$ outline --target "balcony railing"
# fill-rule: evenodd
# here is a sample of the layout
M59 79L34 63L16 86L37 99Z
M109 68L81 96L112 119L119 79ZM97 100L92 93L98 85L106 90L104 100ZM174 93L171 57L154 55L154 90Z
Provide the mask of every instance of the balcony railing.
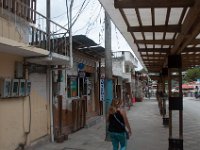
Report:
M48 18L36 11L36 4L35 0L30 0L30 4L26 4L18 0L0 0L0 16L5 18L8 22L12 22L13 26L14 29L15 27L15 32L13 32L9 34L3 34L5 29L8 29L2 21L1 20L0 26L2 26L0 29L0 33L2 33L1 37L2 36L6 38L18 41L28 45L43 49L60 54L65 56L69 56L69 45L67 40L66 42L66 36L68 36L68 29L62 26L51 20L48 20ZM46 31L47 27L47 21L51 22L50 23L50 43L49 49L47 45L48 43L48 36ZM15 38L17 37L18 39Z

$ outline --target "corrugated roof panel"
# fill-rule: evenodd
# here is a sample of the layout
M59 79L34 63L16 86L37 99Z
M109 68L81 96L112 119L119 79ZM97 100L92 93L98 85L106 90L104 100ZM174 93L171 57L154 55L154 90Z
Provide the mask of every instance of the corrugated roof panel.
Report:
M152 40L153 38L153 33L151 32L144 32L145 38L147 40Z
M200 44L197 44L196 47L200 47Z
M141 32L137 32L133 33L137 40L143 40L143 37Z
M165 39L173 39L174 33L166 33Z
M160 40L163 39L163 32L155 32L155 38L156 40Z
M169 45L163 45L163 48L169 48Z
M80 45L78 46L85 47L95 46L98 44L96 43L95 42L84 35L76 35L72 37L73 42L77 42L76 43Z
M155 44L155 46L154 44L155 48L161 48L161 45Z
M146 44L147 48L153 48L153 45L151 44Z
M139 48L145 48L145 45L143 44L138 44Z
M131 27L132 26L139 26L139 24L138 19L136 14L135 9L123 9L125 14L127 17L128 21Z
M194 45L187 45L187 49L188 48L194 47Z
M174 25L178 24L180 19L181 14L183 10L183 8L171 8L170 16L169 21L169 23L167 24L172 25L173 24Z
M164 25L165 23L166 18L167 8L155 8L155 25Z
M147 25L145 26L149 25L152 26L152 20L151 9L149 8L145 8L147 9L139 9L140 16L142 21L142 25L144 26Z
M196 39L200 39L200 32L196 37Z

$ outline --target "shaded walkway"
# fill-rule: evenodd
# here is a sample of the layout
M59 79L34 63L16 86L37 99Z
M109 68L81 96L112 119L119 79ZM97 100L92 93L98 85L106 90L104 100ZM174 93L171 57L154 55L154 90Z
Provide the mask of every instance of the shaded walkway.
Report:
M133 135L128 142L128 150L168 150L168 129L162 125L162 117L159 113L157 101L154 99L136 103L127 113L133 130ZM70 135L68 140L63 143L47 143L31 149L38 150L112 150L112 146L110 142L104 141L105 135L105 123L103 118L101 118L101 122L89 128L85 128L77 132ZM200 144L200 116L198 112L200 112L199 107L200 109L200 101L196 101L193 99L184 99L184 150L199 150ZM174 114L175 121L178 114ZM196 114L193 113L194 110ZM176 130L176 128L173 129Z
M130 140L128 150L135 150L133 149L140 150L162 150L167 150L168 148L168 128L164 128L162 124L162 118L159 113L157 102L155 99L150 99L152 100L147 100L140 103L136 103L136 105L132 107L132 112L128 112L129 117L131 120L131 125L133 128L133 139Z

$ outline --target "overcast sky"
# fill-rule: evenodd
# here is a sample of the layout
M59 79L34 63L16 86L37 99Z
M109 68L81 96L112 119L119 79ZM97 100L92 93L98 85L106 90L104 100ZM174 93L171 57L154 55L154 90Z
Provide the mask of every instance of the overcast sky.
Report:
M72 34L74 35L78 35L80 34L85 35L89 38L93 40L98 44L99 44L104 47L105 44L104 39L104 10L101 6L98 0L86 0L84 4L85 8L81 13L79 17L74 25L72 29ZM67 29L66 23L67 25L67 15L66 0L51 0L51 20L52 20L61 25L66 27ZM112 25L112 51L132 51L131 49L118 30L118 28L117 30L113 24ZM37 11L45 15L46 17L46 0L37 0ZM74 0L73 10L73 14L72 17L76 17L75 16L81 7L84 1L85 0ZM42 24L41 22L37 24Z

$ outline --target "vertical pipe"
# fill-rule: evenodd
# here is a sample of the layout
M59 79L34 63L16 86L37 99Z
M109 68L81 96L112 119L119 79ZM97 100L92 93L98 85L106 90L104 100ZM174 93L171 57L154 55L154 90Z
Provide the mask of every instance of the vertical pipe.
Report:
M50 108L50 130L51 138L51 142L54 142L54 133L53 118L53 106L52 91L52 70L50 69L50 65L49 67L49 94Z
M113 92L112 77L112 64L111 47L111 23L109 15L105 11L105 58L105 90L105 105L104 109L106 119L108 115L108 110L112 101L113 96ZM108 123L106 120L106 141L108 137Z
M47 20L46 18L46 24L47 28L46 26L47 40L47 49L50 53L51 56L50 40L50 16L51 18L50 9L50 0L46 0L46 8L47 6L46 11Z

